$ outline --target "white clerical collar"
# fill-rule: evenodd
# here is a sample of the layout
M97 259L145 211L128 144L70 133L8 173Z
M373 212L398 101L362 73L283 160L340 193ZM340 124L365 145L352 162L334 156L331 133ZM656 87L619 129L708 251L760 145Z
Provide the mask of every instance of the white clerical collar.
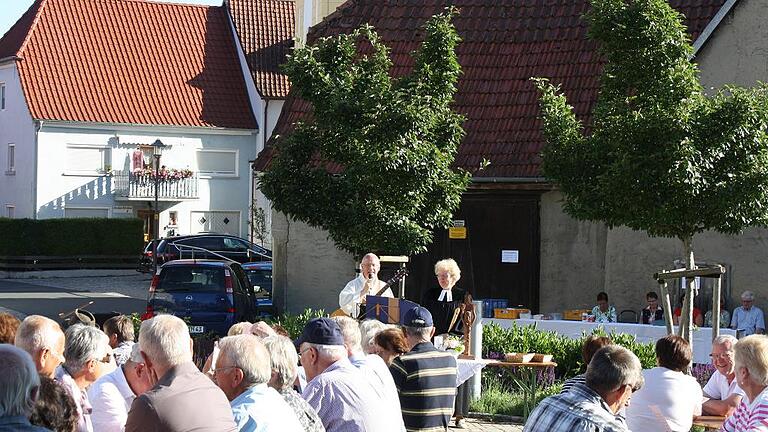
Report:
M452 294L452 290L448 289L449 290L443 289L442 288L440 295L438 299L438 301L442 301L451 302L453 301Z

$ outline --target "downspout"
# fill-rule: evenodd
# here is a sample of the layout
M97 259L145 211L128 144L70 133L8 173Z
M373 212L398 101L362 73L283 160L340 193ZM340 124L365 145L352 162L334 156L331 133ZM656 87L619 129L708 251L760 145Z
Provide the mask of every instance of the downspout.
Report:
M38 154L39 154L38 147L39 134L43 126L44 122L43 120L34 120L35 126L35 135L33 153L34 153L33 174L33 178L32 191L31 195L32 199L33 219L38 219L37 199L38 191L37 193L38 185L38 165L39 167Z

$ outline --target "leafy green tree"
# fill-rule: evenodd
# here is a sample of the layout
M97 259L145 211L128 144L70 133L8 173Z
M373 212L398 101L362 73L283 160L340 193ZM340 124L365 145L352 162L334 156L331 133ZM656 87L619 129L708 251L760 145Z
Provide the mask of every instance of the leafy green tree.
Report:
M693 51L680 15L664 0L591 0L591 10L586 16L589 26L589 37L598 41L606 63L601 78L601 88L588 132L577 118L558 87L543 79L534 80L540 93L541 119L547 144L542 153L544 174L559 185L564 194L564 210L577 219L603 222L610 227L624 226L656 236L679 238L683 243L686 267L694 269L693 236L706 230L736 235L746 227L768 223L768 89L763 84L751 89L728 86L711 96L705 94L699 79L697 66L692 62ZM694 296L689 295L685 309L689 322ZM692 291L692 278L688 278L688 292Z
M456 11L450 10L433 18L426 24L426 38L415 57L415 65L411 74L395 79L390 76L391 62L388 49L370 26L363 26L350 34L320 39L316 44L296 49L284 68L291 80L294 93L313 105L312 119L298 123L292 133L278 139L275 157L260 182L262 191L273 203L275 209L310 225L328 230L338 247L357 254L369 251L410 254L425 251L435 229L447 226L470 179L469 172L450 168L463 135L462 117L450 109L460 71L455 48L460 39L450 20Z

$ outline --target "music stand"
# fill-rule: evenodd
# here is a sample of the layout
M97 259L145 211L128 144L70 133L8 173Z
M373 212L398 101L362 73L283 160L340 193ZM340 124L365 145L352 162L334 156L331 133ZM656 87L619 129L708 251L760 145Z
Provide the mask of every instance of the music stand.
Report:
M405 312L414 307L419 305L409 300L379 296L366 296L366 303L365 312L361 319L375 319L387 324L402 324Z

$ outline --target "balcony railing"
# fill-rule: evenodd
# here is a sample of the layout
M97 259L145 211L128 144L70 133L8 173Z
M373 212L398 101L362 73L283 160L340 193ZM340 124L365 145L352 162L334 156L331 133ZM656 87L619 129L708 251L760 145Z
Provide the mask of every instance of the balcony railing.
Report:
M127 171L113 171L112 175L113 183L113 188L116 199L139 200L155 199L155 180L153 176L137 174ZM158 198L161 200L189 200L198 198L198 176L196 172L191 177L179 179L160 179L157 184L158 188Z

